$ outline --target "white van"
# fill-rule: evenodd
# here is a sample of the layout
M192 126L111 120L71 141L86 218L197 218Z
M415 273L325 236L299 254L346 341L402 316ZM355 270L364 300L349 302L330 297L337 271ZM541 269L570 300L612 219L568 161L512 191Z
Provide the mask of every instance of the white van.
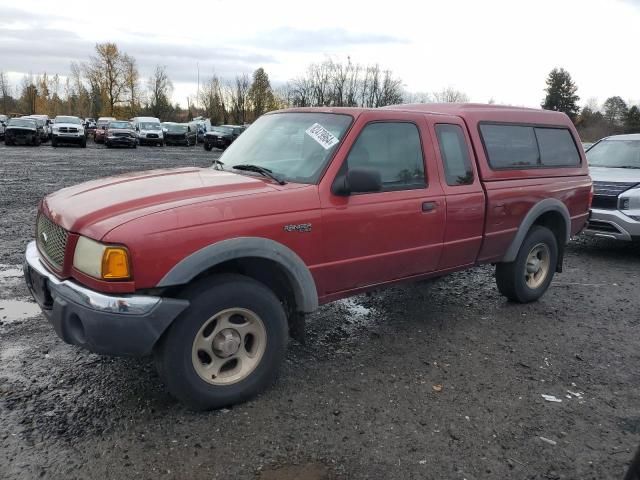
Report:
M138 136L138 141L140 145L150 144L153 145L164 146L164 137L162 128L159 119L154 117L135 117L130 120Z

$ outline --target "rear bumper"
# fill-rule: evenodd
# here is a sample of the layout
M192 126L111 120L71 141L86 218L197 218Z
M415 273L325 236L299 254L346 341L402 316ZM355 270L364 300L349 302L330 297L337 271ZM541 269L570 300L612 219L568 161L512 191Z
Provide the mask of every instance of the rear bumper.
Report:
M47 270L41 261L35 242L30 242L26 249L24 266L25 280L30 291L58 336L67 343L77 345L96 353L115 355L144 356L151 353L154 346L164 331L180 313L188 307L189 301L183 300L143 295L107 295L87 289L70 280L60 280Z
M618 210L592 209L588 223L584 233L588 235L604 238L609 238L618 240L629 241L640 238L640 222L632 219Z

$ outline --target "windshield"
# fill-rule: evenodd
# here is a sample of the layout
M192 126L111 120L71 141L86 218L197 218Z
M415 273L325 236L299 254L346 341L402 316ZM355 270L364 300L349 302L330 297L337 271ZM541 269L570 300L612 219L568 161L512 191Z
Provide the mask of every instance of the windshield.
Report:
M108 126L111 129L130 129L132 128L130 123L125 121L119 121L115 122L110 122Z
M55 123L64 123L77 124L81 124L81 120L79 118L70 116L60 116L55 118Z
M216 126L217 127L213 127L212 131L216 133L229 134L233 133L232 132L232 130L230 127L226 127Z
M287 181L302 183L317 183L324 169L352 121L352 117L348 115L320 113L280 113L262 116L234 142L230 146L221 157L225 169L232 169L233 165L250 164L269 169Z
M169 124L165 126L169 132L176 133L183 133L187 131L187 125L175 124Z
M139 123L139 129L142 130L160 130L161 128L160 123L156 122L143 122Z
M14 119L16 118L9 120L8 126L26 127L31 128L36 128L36 122L35 120L25 119Z
M640 140L603 140L589 149L586 155L590 166L596 167L619 168L636 168L640 169Z

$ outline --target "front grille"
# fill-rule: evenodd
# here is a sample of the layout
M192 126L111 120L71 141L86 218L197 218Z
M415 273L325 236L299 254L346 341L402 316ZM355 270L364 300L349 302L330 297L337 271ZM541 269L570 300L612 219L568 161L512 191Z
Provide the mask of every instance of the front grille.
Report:
M592 203L592 208L612 210L616 210L618 207L618 200L617 196L612 197L610 196L594 195Z
M62 133L76 133L78 132L78 128L72 127L60 127L59 130Z
M157 139L159 138L157 134L147 134L147 138L153 139Z
M65 253L68 234L66 230L51 221L44 214L39 214L37 220L36 234L37 236L36 240L39 249L54 266L61 270L63 265Z
M638 182L616 182L594 181L593 184L594 192L594 196L592 204L592 208L609 209L613 210L618 209L618 196L625 191L635 186Z
M117 137L130 137L129 133L126 133L122 132L124 133L115 133L114 136Z

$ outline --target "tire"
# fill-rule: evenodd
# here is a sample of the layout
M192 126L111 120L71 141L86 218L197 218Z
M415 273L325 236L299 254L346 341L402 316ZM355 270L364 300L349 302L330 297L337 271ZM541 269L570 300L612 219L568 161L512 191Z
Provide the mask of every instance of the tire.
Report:
M58 144L56 137L52 138L51 142L51 146L55 148L56 146L57 148Z
M528 303L539 299L547 290L553 278L556 268L558 256L558 247L556 238L552 231L542 226L533 226L526 236L514 261L509 263L499 263L496 267L496 281L499 292L513 302ZM528 267L535 268L541 268L534 274ZM528 263L533 258L532 264Z
M111 144L109 142L105 141L104 143L106 147L107 148L111 148Z
M157 145L160 147L164 147L164 142L159 142Z
M41 141L40 137L36 137L34 140L33 145L35 146L39 146L41 145Z
M87 142L86 138L82 140L80 146L82 148L86 148L87 146Z
M274 381L285 356L288 333L287 319L283 306L274 293L263 284L248 277L234 274L224 274L212 278L204 279L190 287L186 295L191 305L173 323L163 337L155 352L157 370L171 394L195 410L206 410L223 407L248 400L263 390ZM234 309L246 312L238 316L232 314L231 319L238 318L265 334L254 337L247 333L244 339L232 328L223 328L222 332L226 332L225 340L235 331L236 341L241 345L233 344L229 347L238 349L226 360L216 356L212 358L205 350L197 349L195 342L199 337L210 353L214 352L212 340L208 342L204 341L205 332L215 339L220 335L213 335L221 320L212 320L220 314L229 315ZM213 364L233 367L228 371L221 370L219 375L206 380L200 375L209 375L210 370L203 372L207 359ZM248 338L249 349L254 349L253 357L247 357L234 365L235 357L245 355L247 342ZM239 366L246 366L252 369L244 374ZM239 369L239 377L233 377L235 369ZM257 351L262 352L256 362ZM227 325L233 327L233 323L227 320ZM254 324L249 320L253 316ZM215 323L216 327L209 327Z
M204 146L204 150L209 151L213 150L212 149L212 146L208 144L205 143Z
M132 146L133 149L136 149L137 147L137 143L134 143Z

